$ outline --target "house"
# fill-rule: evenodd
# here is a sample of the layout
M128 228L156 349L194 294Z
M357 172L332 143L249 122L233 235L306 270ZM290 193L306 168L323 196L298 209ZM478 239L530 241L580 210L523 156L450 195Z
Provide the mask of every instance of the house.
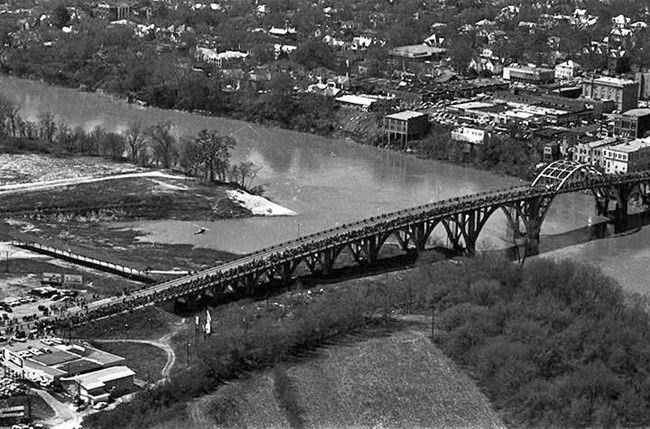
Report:
M569 60L562 63L556 65L554 71L555 77L562 80L565 79L571 79L577 77L581 69L580 65L572 60Z
M493 75L501 75L503 68L502 64L497 60L492 58L474 57L470 62L467 69L475 71L478 75L483 72L487 72Z

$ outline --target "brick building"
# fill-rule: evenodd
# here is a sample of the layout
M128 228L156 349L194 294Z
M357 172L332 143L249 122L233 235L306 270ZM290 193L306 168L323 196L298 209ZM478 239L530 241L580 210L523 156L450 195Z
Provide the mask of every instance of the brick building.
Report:
M406 110L398 113L388 115L384 117L383 126L383 135L388 144L397 141L405 148L410 138L420 138L424 136L428 130L428 115L425 113Z
M618 111L621 112L636 108L638 104L638 99L639 83L631 80L608 77L585 79L582 85L582 97L589 98L596 100L613 100Z

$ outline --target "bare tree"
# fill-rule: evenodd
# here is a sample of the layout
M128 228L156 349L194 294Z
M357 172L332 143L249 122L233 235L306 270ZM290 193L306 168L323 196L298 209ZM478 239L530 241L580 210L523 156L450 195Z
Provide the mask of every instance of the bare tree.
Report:
M38 116L39 133L39 137L47 142L51 144L54 142L54 138L57 128L54 115L51 112L48 111L44 112L40 112Z
M203 128L198 134L195 141L200 146L203 153L206 173L212 182L216 178L224 182L230 169L230 151L236 144L235 140L229 136L221 136L215 131L209 131Z
M181 144L182 150L180 160L181 164L186 170L187 174L194 176L199 176L200 169L204 162L204 157L201 146L193 139L187 139Z
M114 159L118 159L122 157L125 149L125 141L122 135L114 132L110 132L105 134L104 138L102 141L102 152L106 155Z
M3 96L0 96L0 116L2 123L2 132L8 135L10 131L12 137L16 137L16 121L18 117L19 107L17 103Z
M245 189L249 189L253 181L257 176L261 168L252 162L242 162L232 167L231 171L230 180L235 182Z
M125 134L125 137L127 149L127 156L130 161L141 166L145 164L146 144L146 139L145 130L140 121L131 123Z
M163 168L171 168L178 154L176 145L177 141L175 136L171 132L172 123L168 121L166 122L161 122L147 128L146 133L151 143L155 158L158 164L162 164Z

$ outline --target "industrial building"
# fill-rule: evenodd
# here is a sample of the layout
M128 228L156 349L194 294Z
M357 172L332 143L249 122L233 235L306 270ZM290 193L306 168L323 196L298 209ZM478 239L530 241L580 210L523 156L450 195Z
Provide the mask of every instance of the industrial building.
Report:
M85 402L93 404L106 401L112 396L119 396L130 391L133 387L135 372L125 366L116 366L96 371L89 373L66 378L61 378L61 383L64 389L73 397L77 397Z
M7 343L0 354L0 364L8 376L20 379L25 379L46 384L56 383L63 377L72 376L125 363L124 358L88 346L72 345L65 345L61 340L28 340L24 342Z

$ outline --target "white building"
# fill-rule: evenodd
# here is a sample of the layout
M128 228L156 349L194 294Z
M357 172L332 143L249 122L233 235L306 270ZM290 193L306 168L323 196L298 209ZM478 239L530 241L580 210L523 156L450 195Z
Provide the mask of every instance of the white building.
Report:
M483 129L465 126L460 127L456 128L451 132L451 137L453 140L465 142L476 145L481 144L485 142L486 137L489 137L489 132Z
M577 76L581 69L580 65L572 60L568 60L555 66L555 77L559 79L571 79Z
M606 168L606 162L604 154L605 150L619 142L620 142L620 138L607 138L595 141L584 143L579 143L574 146L572 157L573 161L582 164L588 164L604 169Z
M605 174L622 174L636 171L645 170L650 168L650 139L639 139L605 148L604 151Z

